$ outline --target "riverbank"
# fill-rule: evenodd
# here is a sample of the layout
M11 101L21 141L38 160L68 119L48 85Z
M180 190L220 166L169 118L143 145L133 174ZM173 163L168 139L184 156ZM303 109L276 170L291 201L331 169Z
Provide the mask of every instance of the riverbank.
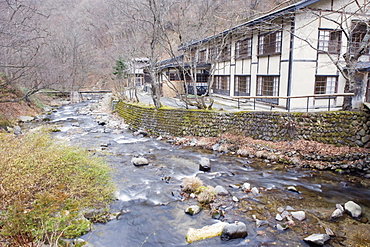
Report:
M308 168L322 170L330 170L338 173L358 175L370 179L370 160L369 149L357 147L337 146L303 139L290 141L270 141L255 139L241 135L237 135L229 133L224 133L217 137L200 137L196 136L176 137L166 137L173 143L179 146L193 146L215 151L222 153L232 153L243 157L258 158L265 160L269 163L275 162L297 167L302 168ZM98 106L104 111L108 111L109 100L105 96ZM142 132L149 134L146 130L141 130L133 129L138 133ZM117 120L117 116L117 111L114 116ZM126 123L130 121L125 120ZM155 134L153 137L157 137Z
M51 125L60 131L52 133L56 138L65 140L83 147L91 152L104 157L114 171L112 179L117 189L115 195L117 199L111 205L111 210L128 212L120 218L104 224L95 224L91 232L81 237L96 247L107 246L120 246L123 242L131 246L140 246L144 244L156 246L187 246L185 239L186 231L190 228L198 229L213 223L217 220L212 218L210 209L205 208L198 215L190 216L183 211L195 203L194 199L181 200L181 184L182 178L192 176L198 177L208 186L222 186L228 191L227 195L217 197L213 208L221 212L225 222L241 221L247 225L248 238L224 243L218 238L203 240L198 244L212 246L234 246L238 243L248 243L252 246L267 244L298 246L307 246L301 239L312 233L317 233L328 227L338 236L330 241L343 242L344 237L348 243L358 243L356 229L351 226L356 225L367 230L369 225L345 215L334 222L329 219L337 204L342 204L351 199L363 207L363 222L368 218L368 186L358 185L359 180L369 181L360 177L347 176L325 171L316 171L312 169L295 169L294 164L282 163L265 158L257 159L256 152L243 156L237 153L245 139L229 135L218 137L212 142L208 139L189 137L184 139L174 137L169 139L146 135L146 131L129 132L121 122L110 114L109 97L105 97L99 101L93 100L65 106L59 108L49 116ZM297 222L287 230L281 231L275 227L279 223L275 218L275 213L279 212L280 207L287 208L287 206L306 213L306 220ZM248 145L258 146L264 151L278 151L278 149L258 140L249 140ZM199 172L199 161L201 157L208 157L211 163L211 172ZM145 157L149 162L148 166L137 167L132 164L132 158L138 155ZM260 191L257 195L242 190L240 186L247 182ZM315 152L324 149L320 145L312 148ZM294 186L298 192L288 190L288 186ZM189 145L184 144L189 138ZM115 127L120 125L123 129Z
M185 137L172 139L175 144L181 146L194 146L224 153L230 153L244 157L264 159L266 163L283 163L287 165L302 168L308 168L322 170L331 170L339 173L356 174L366 178L370 178L370 158L368 149L352 147L338 147L313 141L302 140L287 142L276 142L259 140L255 140L251 138L229 134L224 134L218 137Z

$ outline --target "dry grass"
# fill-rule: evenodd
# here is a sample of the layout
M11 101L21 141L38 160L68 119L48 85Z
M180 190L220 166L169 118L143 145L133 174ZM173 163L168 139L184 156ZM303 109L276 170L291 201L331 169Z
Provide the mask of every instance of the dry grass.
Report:
M89 225L86 221L79 219L82 210L86 208L107 205L111 197L113 188L108 175L109 170L103 161L95 157L91 157L83 150L54 142L47 134L37 133L15 138L12 134L0 134L0 158L1 162L0 171L0 235L10 238L19 246L23 246L28 241L49 241L54 237L55 242L59 237L73 237L82 234Z
M200 204L205 205L210 203L213 202L214 199L216 194L215 188L211 186L206 186L208 187L201 186L203 187L198 188L198 191L197 200Z
M203 182L197 177L186 177L188 178L184 178L182 182L182 189L184 192L191 193L195 192L197 189L203 185Z

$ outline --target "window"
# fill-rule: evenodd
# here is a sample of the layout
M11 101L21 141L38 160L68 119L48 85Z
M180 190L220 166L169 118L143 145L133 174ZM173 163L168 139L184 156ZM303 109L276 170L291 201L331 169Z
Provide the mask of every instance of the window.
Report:
M250 76L236 76L235 79L235 88L234 95L237 96L250 96L250 83L251 79Z
M221 51L220 57L220 61L225 61L230 60L231 56L231 50L230 45L226 44L225 44Z
M241 40L236 42L235 53L236 59L248 58L251 57L252 53L252 38L246 38L248 39Z
M196 57L196 50L194 47L192 50L191 48L190 55L190 61L194 62Z
M319 30L319 39L318 48L319 52L339 53L341 48L341 38L342 32L337 30Z
M173 81L179 81L180 79L178 73L177 73L173 71L169 72L169 71L166 72L167 78L168 80Z
M206 50L201 50L200 52L199 50L198 58L198 62L202 63L203 61L203 63L206 62Z
M216 93L225 95L229 95L229 76L214 76L213 90L215 94Z
M215 46L213 48L212 46L209 50L209 60L211 61L215 61L217 57L219 52L219 48Z
M257 81L257 96L278 96L279 81L279 77L277 76L258 76ZM278 104L278 99L271 99L265 98L267 99L257 99L260 101L276 104Z
M353 22L353 25L351 35L351 40L350 45L351 45L350 49L351 53L354 53L360 48L364 38L367 32L367 27L366 23L357 21L359 22ZM365 52L365 53L369 54L369 47L368 47Z
M279 54L281 51L281 32L279 31L277 32L275 32L262 35L259 36L258 50L258 54L261 55L266 55Z
M336 93L337 87L337 76L316 76L315 87L315 94L331 94Z
M229 44L224 44L222 47L218 45L215 46L210 48L209 55L209 60L212 61L225 61L230 60L231 56L231 48Z
M197 73L196 76L196 82L204 83L208 82L208 79L209 75L205 73Z

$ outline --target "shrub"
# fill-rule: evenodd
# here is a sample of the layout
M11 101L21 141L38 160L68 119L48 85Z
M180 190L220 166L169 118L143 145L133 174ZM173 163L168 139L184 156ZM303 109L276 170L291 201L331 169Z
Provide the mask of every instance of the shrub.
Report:
M24 246L28 242L45 242L55 246L60 237L69 238L78 236L86 232L91 224L81 216L81 211L86 208L104 205L106 208L111 199L113 188L110 182L108 166L101 159L92 157L84 150L55 142L46 133L35 133L16 138L12 135L6 134L0 134L0 159L2 163L0 167L0 235L10 238L19 246Z
M188 178L184 178L182 182L182 189L184 192L191 193L195 192L199 187L203 185L203 182L197 177L186 177Z

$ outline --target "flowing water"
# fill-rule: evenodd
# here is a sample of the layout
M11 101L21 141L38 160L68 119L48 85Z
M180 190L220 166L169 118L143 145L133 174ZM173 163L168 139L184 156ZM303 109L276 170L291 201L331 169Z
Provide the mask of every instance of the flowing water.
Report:
M116 187L116 199L111 206L111 212L121 211L125 212L119 219L103 224L94 224L92 231L81 237L97 247L148 246L311 246L301 239L311 234L323 232L325 227L330 228L336 235L327 246L339 246L349 240L353 226L360 225L369 229L369 224L365 224L346 216L334 221L329 219L337 203L344 205L345 201L353 200L362 206L364 217L370 217L370 191L368 186L360 183L361 179L328 172L287 168L282 165L237 156L230 154L221 154L196 148L179 148L163 141L133 135L132 131L126 130L122 133L110 132L96 122L93 115L83 115L78 113L79 109L87 106L89 101L76 104L63 106L50 115L51 123L59 125L61 131L55 133L56 137L67 139L73 144L80 145L105 157L112 168L112 177ZM190 176L198 176L204 184L213 186L221 185L231 192L229 196L219 196L215 205L225 212L224 220L228 222L241 221L247 225L249 235L244 239L237 239L224 242L217 237L186 244L185 236L189 228L199 228L219 222L212 218L209 209L205 209L195 216L184 214L184 208L198 203L193 199L181 200L181 179ZM307 218L302 222L295 220L295 224L285 231L277 230L275 217L280 207L291 206L296 211L305 211ZM246 182L260 189L260 194L254 196L230 185L241 185ZM150 161L149 166L136 167L130 163L135 155L142 155ZM204 156L211 160L211 172L199 172L199 160ZM295 186L300 193L287 190L287 186ZM234 202L233 195L240 201Z

